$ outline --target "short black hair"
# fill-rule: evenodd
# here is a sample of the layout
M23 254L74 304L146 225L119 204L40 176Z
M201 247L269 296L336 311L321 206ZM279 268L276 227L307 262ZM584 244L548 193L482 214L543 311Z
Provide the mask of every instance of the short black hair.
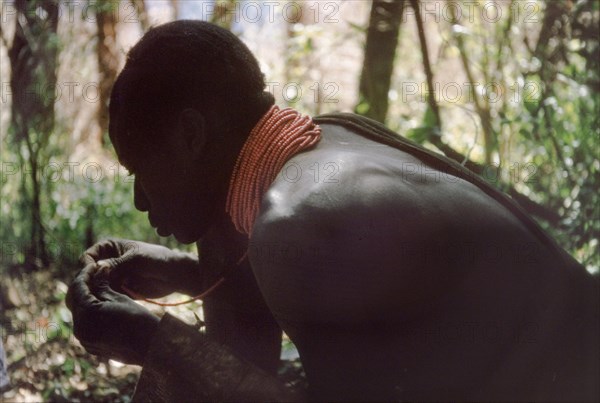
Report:
M202 112L210 111L218 113L223 122L207 122L208 126L226 123L230 129L250 130L274 102L273 96L264 91L265 81L257 60L245 44L231 32L208 22L193 20L180 20L155 27L147 32L143 37L128 53L126 64L115 83L111 94L109 134L117 152L123 151L126 155L143 144L160 142L155 129L171 123L174 114L186 108L195 108Z

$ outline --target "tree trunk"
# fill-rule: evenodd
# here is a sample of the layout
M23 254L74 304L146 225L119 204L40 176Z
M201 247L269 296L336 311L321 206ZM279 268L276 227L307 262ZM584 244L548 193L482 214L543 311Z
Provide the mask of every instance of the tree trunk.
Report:
M100 129L99 138L95 140L102 146L104 144L104 137L107 133L109 120L108 109L111 88L116 78L119 65L116 43L116 23L113 10L115 3L111 1L104 1L97 9L96 21L97 25L97 45L96 49L99 75L99 102L97 114L97 119Z
M150 27L146 5L144 0L130 0L136 11L140 21L141 28L144 33L148 31Z
M396 51L401 20L405 4L405 0L373 0L365 48L364 59L359 88L359 102L354 112L384 123L388 109L388 96Z
M439 107L434 95L433 72L431 66L423 21L420 11L420 0L410 0L411 7L415 14L415 18L417 26L422 56L423 65L425 72L429 94L427 98L428 104L432 111L436 119L435 125L439 131L441 128L441 118L439 110Z
M215 2L215 10L210 22L220 26L226 29L231 30L233 22L234 13L237 0L221 0Z
M26 143L28 154L27 160L28 175L31 181L31 197L29 201L30 213L30 243L28 247L29 252L26 258L33 260L35 268L38 261L45 266L50 262L46 248L44 227L42 223L41 202L42 185L39 174L46 161L45 148L54 127L54 95L53 91L56 86L56 68L58 53L58 48L56 35L59 15L58 1L34 1L18 0L14 2L18 15L12 45L8 53L11 66L11 77L10 81L13 97L11 109L11 124L14 135L14 146L20 153L22 141ZM25 180L23 183L22 195L28 194ZM38 8L45 10L45 16L41 18Z
M179 0L170 0L171 6L173 10L173 20L178 20L179 18Z

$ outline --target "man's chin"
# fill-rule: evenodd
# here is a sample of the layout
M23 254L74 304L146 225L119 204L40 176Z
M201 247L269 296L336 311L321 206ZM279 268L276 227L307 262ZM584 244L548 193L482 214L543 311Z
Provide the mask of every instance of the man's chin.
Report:
M186 244L190 244L196 241L200 237L194 237L187 234L184 234L175 232L171 232L171 231L164 228L156 228L156 232L159 236L163 237L167 237L171 235L173 235L176 240L181 243Z
M162 237L167 237L171 235L171 232L165 228L163 227L158 227L156 228L155 229L157 234Z
M173 235L177 240L179 242L185 244L190 244L196 242L196 241L201 238L198 236L194 236L189 234L185 234L173 233Z
M195 242L202 238L202 237L206 232L208 228L202 222L185 225L176 225L170 226L160 227L156 229L158 235L164 237L172 235L179 242L185 244L190 244Z

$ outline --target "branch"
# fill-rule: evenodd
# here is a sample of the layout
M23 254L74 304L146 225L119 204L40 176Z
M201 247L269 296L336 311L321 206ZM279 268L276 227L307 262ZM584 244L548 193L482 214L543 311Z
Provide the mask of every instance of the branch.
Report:
M514 187L504 184L507 189L509 195L516 201L529 213L547 221L553 226L557 226L561 218L557 213L534 201L517 191ZM485 166L471 160L442 141L441 137L436 135L430 135L428 140L440 150L447 157L459 163L480 176L484 176L486 169L494 169L496 175L499 170L491 165ZM423 23L420 13L419 0L411 0L410 3L415 13L416 23L418 30L424 67L427 79L427 83L430 95L432 94L433 82L433 74L429 58L427 45ZM434 96L428 96L428 103L433 112L436 117L438 129L441 125L439 108ZM474 82L467 63L465 66L470 81ZM505 29L509 29L510 25L509 23Z
M559 214L545 206L538 203L532 200L518 191L511 185L503 183L501 185L512 198L528 213L544 220L554 227L559 225L561 218ZM486 166L473 161L443 142L439 136L430 136L429 141L434 145L447 157L461 164L474 173L485 178L485 171L492 168L497 171L498 168L491 166L493 165Z
M433 74L429 58L428 50L422 18L420 12L419 0L411 0L410 3L413 9L415 16L421 48L423 63L425 71L429 93L427 99L428 103L436 118L436 126L441 129L441 121L439 109L437 102L436 102L434 93Z
M491 117L489 109L481 105L477 92L475 89L475 81L474 76L471 70L469 61L466 55L466 51L463 39L462 33L457 34L452 30L459 52L464 71L470 84L469 91L477 112L480 118L484 135L485 144L485 160L487 164L491 164L491 155L495 140L495 137L491 123ZM450 7L451 13L451 21L453 25L458 25L458 18L456 14L456 7Z
M507 193L519 204L529 213L548 222L552 227L558 227L560 223L561 217L558 213L532 200L528 197L519 192L512 186L508 186Z
M396 0L394 1L374 0L372 4L369 20L369 26L367 32L362 69L359 81L359 102L355 108L355 112L381 122L385 121L388 109L388 96L393 70L394 62L405 1Z
M139 18L141 28L144 33L148 31L150 27L150 24L147 11L146 5L144 0L130 0L131 3L136 11Z

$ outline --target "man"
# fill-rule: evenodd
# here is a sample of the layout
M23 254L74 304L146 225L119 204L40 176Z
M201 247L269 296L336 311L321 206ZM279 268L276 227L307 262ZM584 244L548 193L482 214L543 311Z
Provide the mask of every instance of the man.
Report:
M84 254L85 267L69 289L68 303L74 315L75 334L88 351L144 366L134 399L145 400L546 400L598 399L598 320L597 283L509 199L453 163L407 141L374 122L348 114L326 115L312 119L273 106L273 97L264 91L263 75L250 51L231 33L201 21L176 21L151 30L129 53L127 63L114 86L110 109L110 135L120 160L135 176L135 204L163 237L172 234L183 243L198 241L200 258L140 242L113 240L98 243ZM193 295L205 292L206 335L168 315L160 320L127 296L159 297L177 291ZM275 378L282 328L298 347L309 385L308 396L289 390Z

